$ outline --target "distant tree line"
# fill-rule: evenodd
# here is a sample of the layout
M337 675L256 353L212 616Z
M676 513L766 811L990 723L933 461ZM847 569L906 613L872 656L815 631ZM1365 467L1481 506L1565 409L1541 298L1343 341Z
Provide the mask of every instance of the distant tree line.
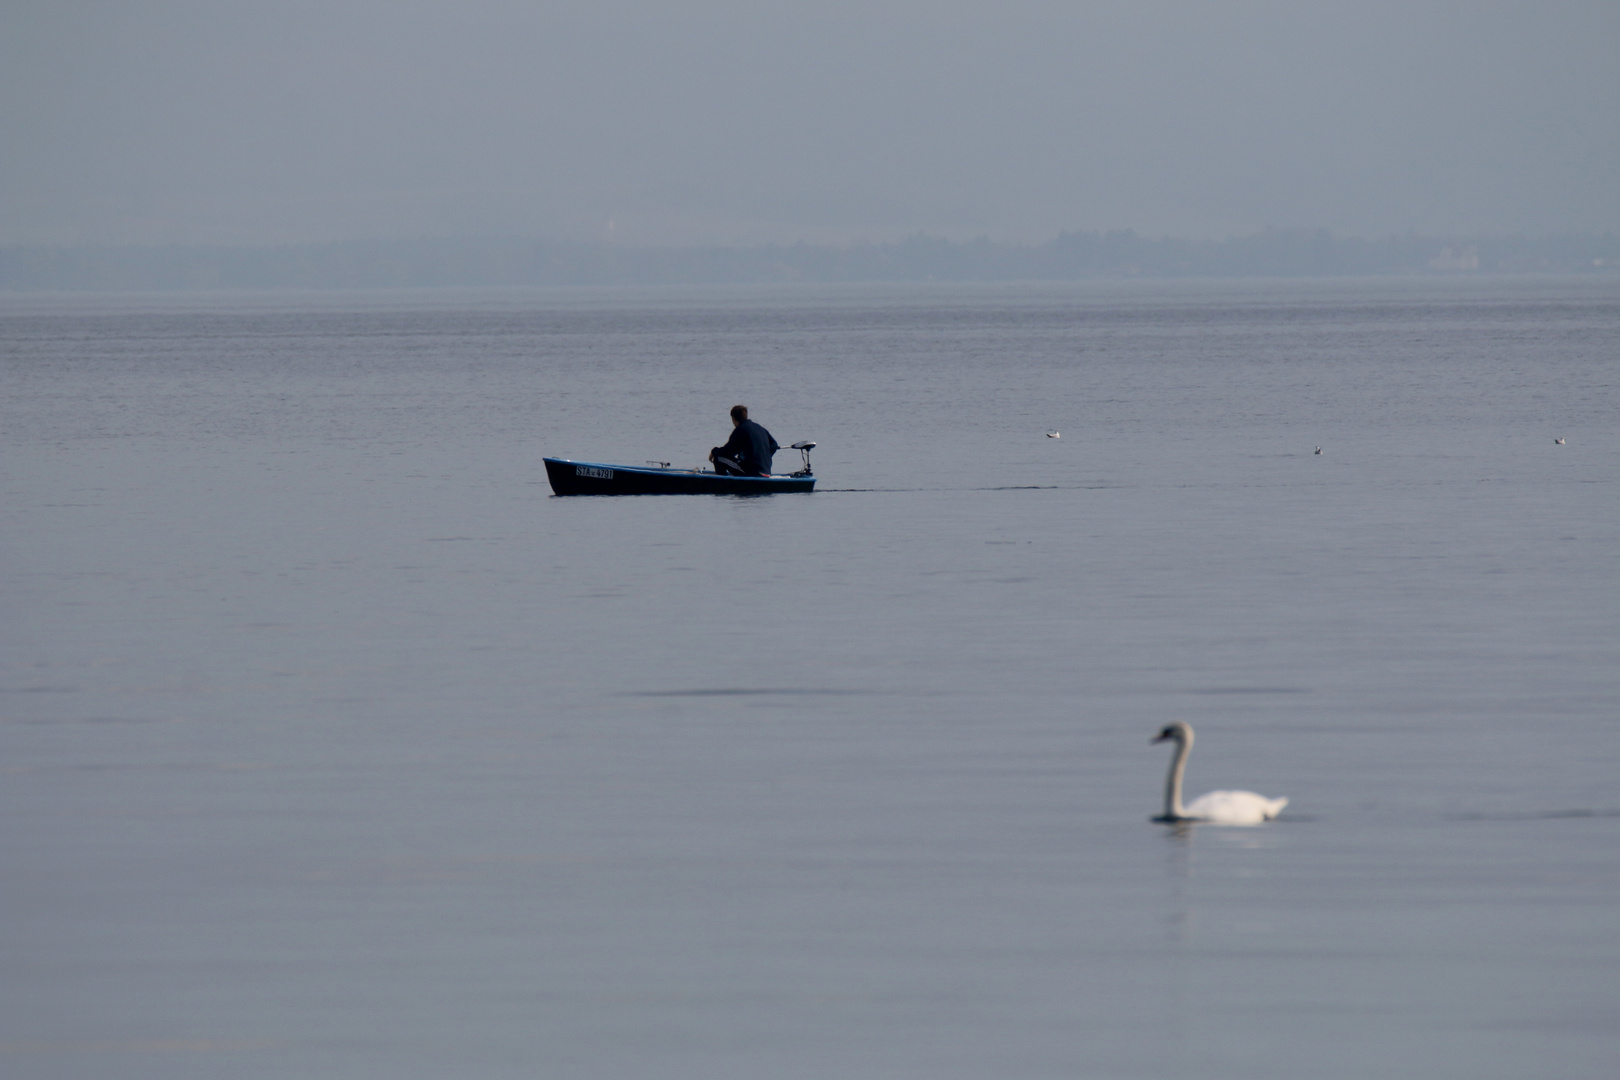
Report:
M1620 273L1620 241L1612 234L1534 238L1518 236L1461 238L1393 236L1377 240L1337 237L1324 230L1270 229L1259 233L1215 241L1144 237L1133 231L1066 232L1043 244L997 242L984 238L963 242L917 235L893 242L839 245L769 244L741 247L654 247L499 240L358 241L273 247L140 246L0 247L0 289L11 291L83 290L310 289L782 282L851 282L1068 280L1139 277L1299 277L1450 273Z

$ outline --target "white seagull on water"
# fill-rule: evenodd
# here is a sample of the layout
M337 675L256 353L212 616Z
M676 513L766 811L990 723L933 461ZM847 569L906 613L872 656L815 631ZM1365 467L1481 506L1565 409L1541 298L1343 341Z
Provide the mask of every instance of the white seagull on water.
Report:
M1057 439L1061 437L1060 432L1053 430L1055 431L1049 431L1046 433L1046 437L1054 439Z

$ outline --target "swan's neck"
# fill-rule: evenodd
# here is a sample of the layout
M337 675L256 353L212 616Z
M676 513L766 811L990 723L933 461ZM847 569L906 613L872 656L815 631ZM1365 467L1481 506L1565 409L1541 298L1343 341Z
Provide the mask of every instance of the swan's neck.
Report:
M1177 748L1166 779L1164 816L1169 819L1181 819L1185 817L1182 800L1182 783L1186 760L1190 752L1190 739L1177 741Z

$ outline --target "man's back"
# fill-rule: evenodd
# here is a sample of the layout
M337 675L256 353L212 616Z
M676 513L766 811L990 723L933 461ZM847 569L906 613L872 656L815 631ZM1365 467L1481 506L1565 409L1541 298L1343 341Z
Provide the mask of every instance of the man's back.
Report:
M774 453L779 447L768 431L760 425L748 419L744 419L736 424L726 445L720 449L723 456L735 461L747 475L766 475L770 473Z

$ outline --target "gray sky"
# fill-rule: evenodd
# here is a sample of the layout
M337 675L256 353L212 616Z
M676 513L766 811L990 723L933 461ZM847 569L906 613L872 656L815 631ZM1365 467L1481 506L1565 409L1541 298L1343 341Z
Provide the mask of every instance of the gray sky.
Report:
M508 236L654 243L885 240L911 233L1044 240L1063 230L1130 229L1211 238L1273 226L1322 226L1345 234L1620 231L1620 2L1133 0L1117 3L930 0L823 0L799 4L713 0L522 3L511 0L283 0L262 4L160 0L10 0L0 8L0 243L83 242L275 243L379 237Z

